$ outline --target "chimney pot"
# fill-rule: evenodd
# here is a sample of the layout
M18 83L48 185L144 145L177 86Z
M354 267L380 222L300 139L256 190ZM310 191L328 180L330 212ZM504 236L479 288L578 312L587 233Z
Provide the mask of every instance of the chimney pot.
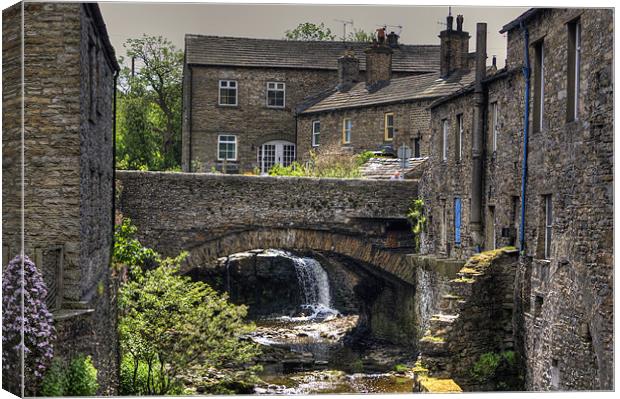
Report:
M452 15L448 15L446 18L446 20L447 30L449 31L453 30L453 17Z
M463 23L463 19L464 21L463 15L459 14L457 17L457 31L461 32L462 31Z
M399 35L392 31L387 37L388 39L388 45L392 48L398 48L399 45L398 42Z

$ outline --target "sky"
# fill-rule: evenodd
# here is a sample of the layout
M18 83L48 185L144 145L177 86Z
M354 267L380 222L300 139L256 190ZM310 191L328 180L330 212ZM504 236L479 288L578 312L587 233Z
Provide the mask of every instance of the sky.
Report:
M337 20L352 20L354 29L374 31L381 26L388 25L388 31L393 30L397 32L402 28L399 41L408 44L439 44L438 33L444 29L448 6L377 5L267 4L228 4L99 2L100 7L113 45L118 55L126 55L122 45L129 38L139 37L143 34L164 36L179 48L183 49L183 38L186 33L225 36L282 39L286 30L295 28L299 23L310 22L317 24L323 22L338 37L342 37L343 23ZM488 63L496 54L498 67L504 66L506 47L506 37L498 33L501 27L528 9L517 7L479 7L453 6L451 15L464 14L464 29L470 33L470 51L475 51L475 27L477 22L487 22L487 45ZM347 32L351 32L351 26L347 24Z

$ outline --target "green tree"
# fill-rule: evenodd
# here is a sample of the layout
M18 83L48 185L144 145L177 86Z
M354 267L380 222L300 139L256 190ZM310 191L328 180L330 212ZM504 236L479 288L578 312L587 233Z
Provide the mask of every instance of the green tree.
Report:
M179 50L168 40L160 36L150 36L144 35L140 38L126 40L125 45L127 58L121 58L120 62L123 66L120 74L117 110L117 151L119 162L119 167L135 169L165 169L178 168L180 164L181 150L182 77L183 63L183 52ZM125 61L130 61L134 64L135 68L130 68Z
M247 311L245 306L238 306L228 303L226 295L219 294L202 282L193 282L190 278L179 273L180 263L187 254L182 254L173 259L155 256L159 264L150 269L144 267L148 260L153 259L153 251L140 248L140 244L132 236L135 231L127 222L117 235L122 236L114 246L114 264L126 264L128 268L128 280L120 287L118 299L120 317L118 326L124 366L122 380L124 389L129 391L121 394L164 394L178 391L184 380L204 381L209 376L218 375L219 381L215 381L214 386L223 381L253 381L255 368L252 361L259 353L259 346L241 337L253 329L254 325L244 322Z
M374 38L374 34L373 33L365 32L364 30L360 29L359 30L354 28L353 32L350 32L347 37L347 41L358 42L372 42Z
M307 22L301 23L294 29L285 31L285 38L289 40L314 41L327 41L334 40L336 36L332 34L331 30L322 23L319 25Z

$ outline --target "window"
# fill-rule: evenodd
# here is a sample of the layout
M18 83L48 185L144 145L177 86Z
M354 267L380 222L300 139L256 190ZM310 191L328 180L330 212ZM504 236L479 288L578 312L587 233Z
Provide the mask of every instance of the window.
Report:
M448 120L444 119L442 122L442 160L445 161L447 160L448 146L448 131L449 127Z
M534 45L535 60L534 77L534 98L533 123L534 121L533 131L537 132L543 130L544 108L544 50L543 41L541 40Z
M342 143L345 144L350 144L351 140L351 136L352 122L350 118L346 118L343 120L342 133Z
M384 123L384 140L387 141L392 141L394 137L394 114L392 113L387 113L385 114Z
M544 240L544 259L550 259L551 255L552 228L553 222L552 199L551 194L543 196L544 204L544 229L545 233Z
M579 96L580 69L581 49L581 23L577 20L568 24L568 56L567 97L567 121L574 121L578 119Z
M458 116L457 114L457 128L455 136L455 150L456 162L460 162L462 158L462 147L463 125L463 114L459 114Z
M237 141L236 136L232 135L218 135L218 160L236 161L237 157Z
M320 121L314 121L312 124L312 146L317 148L320 144Z
M275 82L267 82L267 107L279 108L283 108L285 105L285 83Z
M420 139L421 138L417 137L413 139L414 157L415 158L419 158L421 157L420 144Z
M219 80L219 105L228 106L237 106L237 82L233 80Z
M497 143L499 126L498 125L498 106L497 102L493 102L491 105L492 131L492 151L495 152L497 151Z
M454 241L456 246L459 246L461 243L461 198L457 196L454 200L454 219L455 237Z

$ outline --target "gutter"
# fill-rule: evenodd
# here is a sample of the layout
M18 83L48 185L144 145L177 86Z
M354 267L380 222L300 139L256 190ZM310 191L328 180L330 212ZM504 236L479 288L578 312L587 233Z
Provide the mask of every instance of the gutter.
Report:
M524 59L523 74L525 81L524 117L523 138L523 159L522 168L521 191L521 204L520 227L520 251L521 255L525 255L525 208L527 176L528 137L529 129L529 114L530 92L530 74L531 74L529 58L529 33L522 20L520 27L523 31L524 43Z

